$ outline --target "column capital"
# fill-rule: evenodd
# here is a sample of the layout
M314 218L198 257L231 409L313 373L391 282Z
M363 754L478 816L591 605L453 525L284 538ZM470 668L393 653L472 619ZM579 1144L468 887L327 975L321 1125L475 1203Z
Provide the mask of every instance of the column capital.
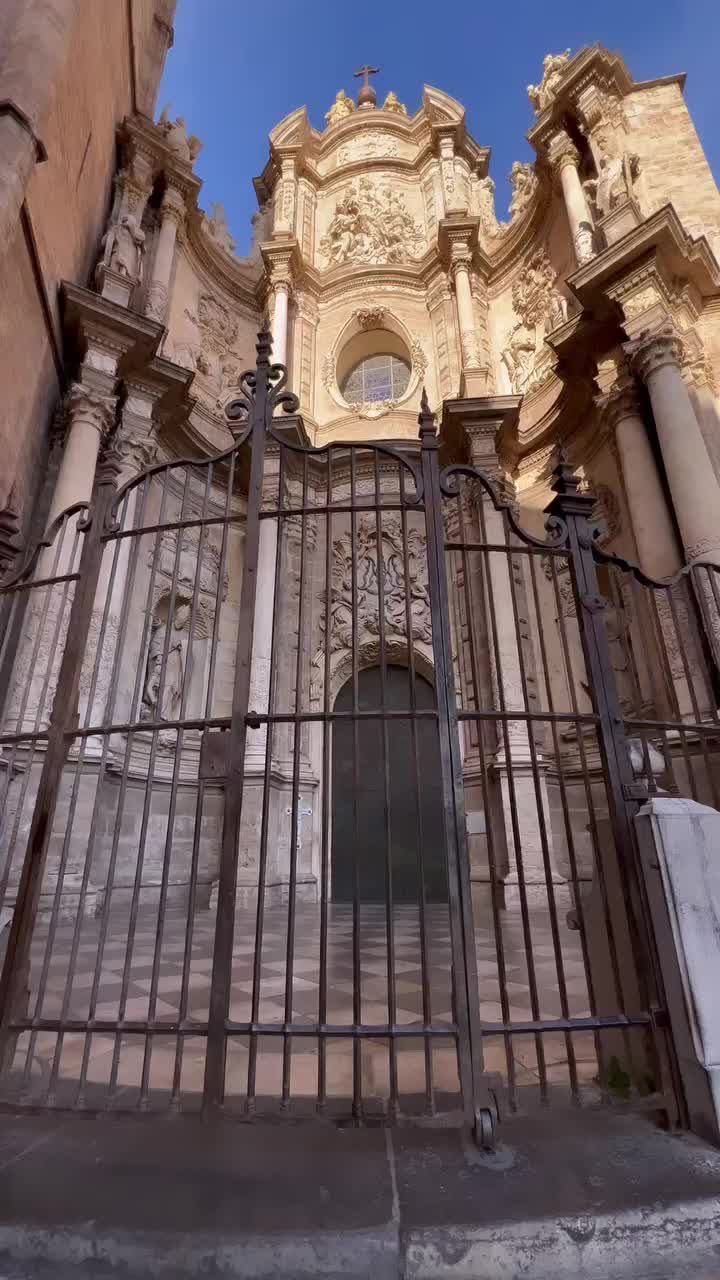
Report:
M569 136L564 130L560 130L551 137L547 144L547 156L554 173L558 176L567 165L576 170L579 168L581 155Z
M66 398L66 407L69 429L77 422L90 426L97 431L101 439L105 439L114 429L117 401L117 397L105 395L80 383L72 383Z
M643 419L643 413L639 387L636 379L628 368L622 368L613 386L594 397L594 402L601 414L604 422L613 434L621 422L629 418Z
M623 348L632 369L645 383L656 370L668 365L675 366L680 373L683 357L683 344L681 338L672 327L665 327L659 330L642 332L637 339L624 345Z
M161 201L161 221L173 221L179 229L184 225L187 210L185 197L182 191L169 183Z

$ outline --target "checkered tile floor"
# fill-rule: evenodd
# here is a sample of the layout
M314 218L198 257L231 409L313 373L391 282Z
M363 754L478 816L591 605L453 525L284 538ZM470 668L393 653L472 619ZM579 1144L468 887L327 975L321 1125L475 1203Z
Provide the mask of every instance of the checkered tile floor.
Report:
M186 913L168 913L158 945L157 912L147 909L141 912L131 941L127 914L111 918L96 980L101 921L83 920L74 973L69 974L74 929L64 922L57 928L42 1004L35 1010L40 1017L56 1018L64 1008L67 1018L146 1020L173 1023L180 1018L207 1023L215 916L203 910L196 914L189 952L185 1002L182 998ZM129 1099L138 1093L145 1068L145 1088L154 1098L167 1100L174 1084L179 1100L197 1098L202 1087L205 1047L203 1037L186 1036L179 1051L175 1034L154 1034L147 1050L146 1036L93 1033L88 1046L84 1034L66 1033L55 1066L59 1086L75 1086L84 1062L88 1086ZM557 966L547 915L537 912L530 918L537 1001L533 1006L520 913L506 910L501 921L509 1022L562 1016ZM485 1065L521 1090L538 1092L542 1073L550 1086L568 1086L568 1045L563 1033L543 1034L544 1064L539 1060L536 1036L512 1035L512 1061L508 1063L506 1038L496 1034L485 1041ZM395 1023L401 1026L423 1021L422 934L418 909L404 906L394 911L392 932L396 1002ZM388 940L384 909L366 904L361 911L360 938L361 1022L372 1025L388 1024ZM317 907L298 905L292 963L291 1019L297 1026L318 1021L320 915ZM327 1023L341 1025L353 1023L353 927L350 907L330 908L327 972ZM261 951L259 1022L277 1024L285 1021L288 910L275 906L266 910ZM426 914L426 949L431 1021L439 1025L452 1021L451 948L447 907L431 906ZM255 912L237 913L232 967L231 1020L250 1020L255 942ZM504 1021L498 975L498 944L489 914L475 925L482 1022ZM19 1038L13 1077L25 1069L24 1090L39 1098L48 1088L57 1046L56 1034L42 1031ZM391 1064L388 1039L363 1040L360 1049L363 1097L382 1101L388 1096ZM578 936L561 923L562 959L570 1017L588 1015L588 1000ZM318 1045L312 1036L295 1036L289 1061L291 1097L315 1098L318 1079ZM425 1056L422 1039L400 1037L394 1056L400 1094L422 1093L425 1087ZM257 1096L278 1096L282 1082L283 1036L262 1036L257 1041ZM352 1095L354 1047L348 1038L327 1042L327 1087L329 1098ZM247 1089L248 1037L230 1037L226 1078L227 1098L243 1100ZM452 1095L458 1091L456 1055L449 1038L432 1042L433 1086ZM592 1034L574 1031L572 1041L580 1086L590 1090L597 1067ZM34 1011L47 945L47 925L38 925L34 942L30 1011Z

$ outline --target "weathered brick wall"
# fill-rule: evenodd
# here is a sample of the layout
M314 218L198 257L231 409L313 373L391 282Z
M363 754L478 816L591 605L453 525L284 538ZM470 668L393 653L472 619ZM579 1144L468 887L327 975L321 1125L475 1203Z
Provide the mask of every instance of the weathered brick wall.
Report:
M115 129L134 107L131 44L127 7L118 0L66 0L60 10L69 23L53 83L47 85L45 112L35 125L47 151L47 160L35 167L25 188L25 204L37 251L37 265L50 306L56 341L60 344L59 285L64 278L85 286L91 277L110 202L116 163ZM0 470L0 510L10 504L24 526L41 481L49 424L60 393L27 237L17 221L9 250L0 254L0 295L3 304L0 322L0 442L4 464ZM133 27L137 92L145 110L152 114L176 0L133 0ZM12 22L19 6L14 0L0 17L0 50L12 40ZM46 31L49 18L38 2L38 20ZM22 67L15 68L16 82L22 86ZM33 78L32 60L29 52L28 84ZM22 0L23 6L36 4L36 0ZM0 153L0 184L3 157Z
M632 150L640 157L645 207L643 212L651 212L669 202L673 204L687 230L697 235L707 230L720 236L720 195L679 84L672 82L639 89L625 99L624 105Z

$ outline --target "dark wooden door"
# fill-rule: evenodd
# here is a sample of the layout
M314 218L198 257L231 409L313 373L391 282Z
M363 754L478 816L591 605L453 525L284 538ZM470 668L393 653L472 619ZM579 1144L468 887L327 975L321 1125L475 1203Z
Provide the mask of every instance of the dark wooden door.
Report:
M335 721L333 731L332 808L332 899L337 902L352 902L356 865L361 902L385 902L387 862L389 852L394 903L419 901L421 865L426 901L447 900L447 876L442 814L442 793L437 720L417 718L417 768L410 718L386 720L387 762L383 750L383 724L380 719L358 721L357 791L354 796L353 721ZM391 665L386 671L385 710L410 712L410 671ZM374 667L359 672L359 710L379 710L381 703L380 668ZM427 681L416 676L416 707L420 709L435 708L435 691ZM352 682L342 687L335 704L335 711L352 711ZM386 821L385 763L388 771L389 808Z

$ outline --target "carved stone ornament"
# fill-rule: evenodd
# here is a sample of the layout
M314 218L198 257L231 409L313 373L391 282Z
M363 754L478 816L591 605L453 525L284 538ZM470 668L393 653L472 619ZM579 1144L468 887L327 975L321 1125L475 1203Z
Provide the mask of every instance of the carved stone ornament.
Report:
M394 91L390 91L387 95L382 107L383 110L397 114L407 116L407 109L404 103L400 102Z
M345 262L376 264L403 263L417 260L424 248L424 235L422 229L406 208L403 197L387 186L379 190L370 178L361 178L357 188L349 187L336 205L335 214L320 244L320 251L330 267Z
M383 520L379 552L376 520L360 520L354 538L356 625L358 646L380 635L378 576L382 573L385 635L388 641L407 638L408 606L410 615L411 642L432 643L432 630L425 537L418 528L407 529L408 580L406 589L402 525L398 518ZM353 646L353 549L349 532L334 542L329 624L321 618L331 652L346 651ZM324 603L325 592L320 597Z
M363 160L378 158L393 158L399 154L398 141L389 133L364 131L340 146L337 152L337 164L343 165Z
M371 308L359 308L352 313L357 320L362 331L370 331L382 328L385 314L385 308L381 307L375 307Z
M515 281L512 292L514 310L519 317L507 334L502 352L502 360L507 371L512 391L518 394L526 393L539 383L549 371L549 365L544 368L539 359L544 352L544 336L567 319L567 301L555 287L556 273L545 250L541 248L533 255L522 274Z
M231 234L227 222L224 206L220 203L212 203L210 216L204 215L203 226L208 236L220 250L232 256L236 250L236 243Z
M640 174L640 164L638 156L618 147L610 131L604 130L596 135L598 155L598 178L585 180L584 186L594 203L598 218L603 218L619 205L633 197L635 181Z
M512 221L518 218L533 200L537 188L538 182L534 164L516 161L513 164L510 176L512 194L509 209Z
M507 228L507 224L500 222L497 217L495 205L495 182L489 175L478 180L475 188L477 195L477 213L480 219L481 234L486 238L492 239L498 237Z
M325 115L325 119L329 128L352 114L355 110L355 102L341 89L336 95L335 100L329 111Z
M186 122L183 117L179 117L172 122L169 117L169 109L167 105L162 111L157 127L169 149L184 163L192 165L199 155L203 144L195 135L188 136Z
M527 93L536 114L540 114L552 101L556 94L559 85L570 61L571 50L567 48L565 52L557 55L549 54L545 56L543 64L543 76L539 85L528 85Z
M103 440L114 430L117 401L115 397L104 395L78 383L73 383L68 393L66 401L68 422L70 432L75 423L80 421L96 430Z

